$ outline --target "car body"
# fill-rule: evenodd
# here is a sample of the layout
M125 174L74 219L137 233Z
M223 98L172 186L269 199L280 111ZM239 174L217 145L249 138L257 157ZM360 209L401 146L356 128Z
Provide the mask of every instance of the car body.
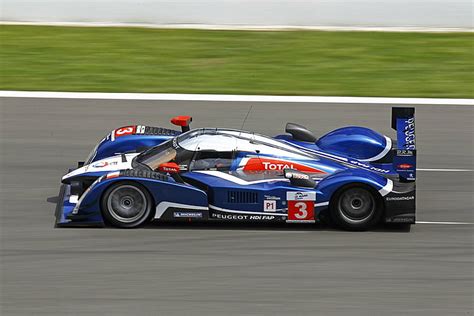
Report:
M56 210L56 226L114 226L128 228L137 227L149 221L247 221L301 223L312 223L327 219L343 229L356 230L368 229L381 222L415 224L415 204L416 157L414 108L392 108L392 126L397 132L397 141L370 129L354 126L337 129L317 139L308 129L293 123L286 123L286 134L270 137L251 132L221 128L202 128L189 130L190 116L173 117L172 123L181 127L182 131L139 125L124 126L111 132L96 145L85 162L70 170L63 178Z

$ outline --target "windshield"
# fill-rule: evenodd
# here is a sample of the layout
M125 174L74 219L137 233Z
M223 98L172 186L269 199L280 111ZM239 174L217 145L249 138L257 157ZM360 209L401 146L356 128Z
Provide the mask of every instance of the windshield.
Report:
M136 160L138 163L145 164L153 170L157 170L160 165L164 163L169 162L175 159L177 155L177 152L173 145L172 139L165 142L148 150L137 156Z
M299 149L294 146L266 136L255 133L228 129L204 128L190 131L177 137L177 142L180 147L187 150L196 151L208 150L227 151L255 152L257 151L261 154L284 157L292 157L302 159L319 159L315 155Z

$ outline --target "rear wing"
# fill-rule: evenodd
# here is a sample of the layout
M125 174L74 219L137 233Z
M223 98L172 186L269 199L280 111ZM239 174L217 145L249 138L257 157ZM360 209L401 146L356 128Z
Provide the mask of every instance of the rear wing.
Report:
M397 138L397 144L393 161L393 168L399 175L401 182L411 182L416 180L416 145L415 122L415 108L411 107L392 107L392 118L391 127L396 130Z

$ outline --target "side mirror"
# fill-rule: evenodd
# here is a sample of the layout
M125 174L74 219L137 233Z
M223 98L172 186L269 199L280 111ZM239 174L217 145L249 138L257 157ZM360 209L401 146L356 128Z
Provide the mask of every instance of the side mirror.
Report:
M161 172L163 172L171 174L178 174L180 171L180 166L173 162L167 162L169 163L164 163L160 165L159 164L158 170Z
M294 169L284 169L284 174L285 178L290 179L290 183L294 186L313 188L316 186L316 183L309 175Z
M192 121L192 117L190 116L176 116L178 117L174 117L171 119L171 123L178 126L182 126L181 127L183 133L189 131L190 129L189 125Z
M180 174L179 175L180 169L179 165L173 162L167 162L169 163L164 163L160 165L159 164L158 171L170 174L170 175L176 182L180 183L184 183L184 181Z

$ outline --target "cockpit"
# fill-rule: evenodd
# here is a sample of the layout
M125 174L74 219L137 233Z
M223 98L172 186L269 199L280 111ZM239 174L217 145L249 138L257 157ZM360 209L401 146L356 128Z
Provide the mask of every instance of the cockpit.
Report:
M208 169L221 170L229 170L237 153L244 153L248 154L301 159L316 159L313 155L302 152L294 147L290 145L263 135L235 130L228 129L206 128L192 130L175 137L142 153L136 158L136 162L147 166L153 170L157 170L162 163L173 162L189 170L204 170Z

